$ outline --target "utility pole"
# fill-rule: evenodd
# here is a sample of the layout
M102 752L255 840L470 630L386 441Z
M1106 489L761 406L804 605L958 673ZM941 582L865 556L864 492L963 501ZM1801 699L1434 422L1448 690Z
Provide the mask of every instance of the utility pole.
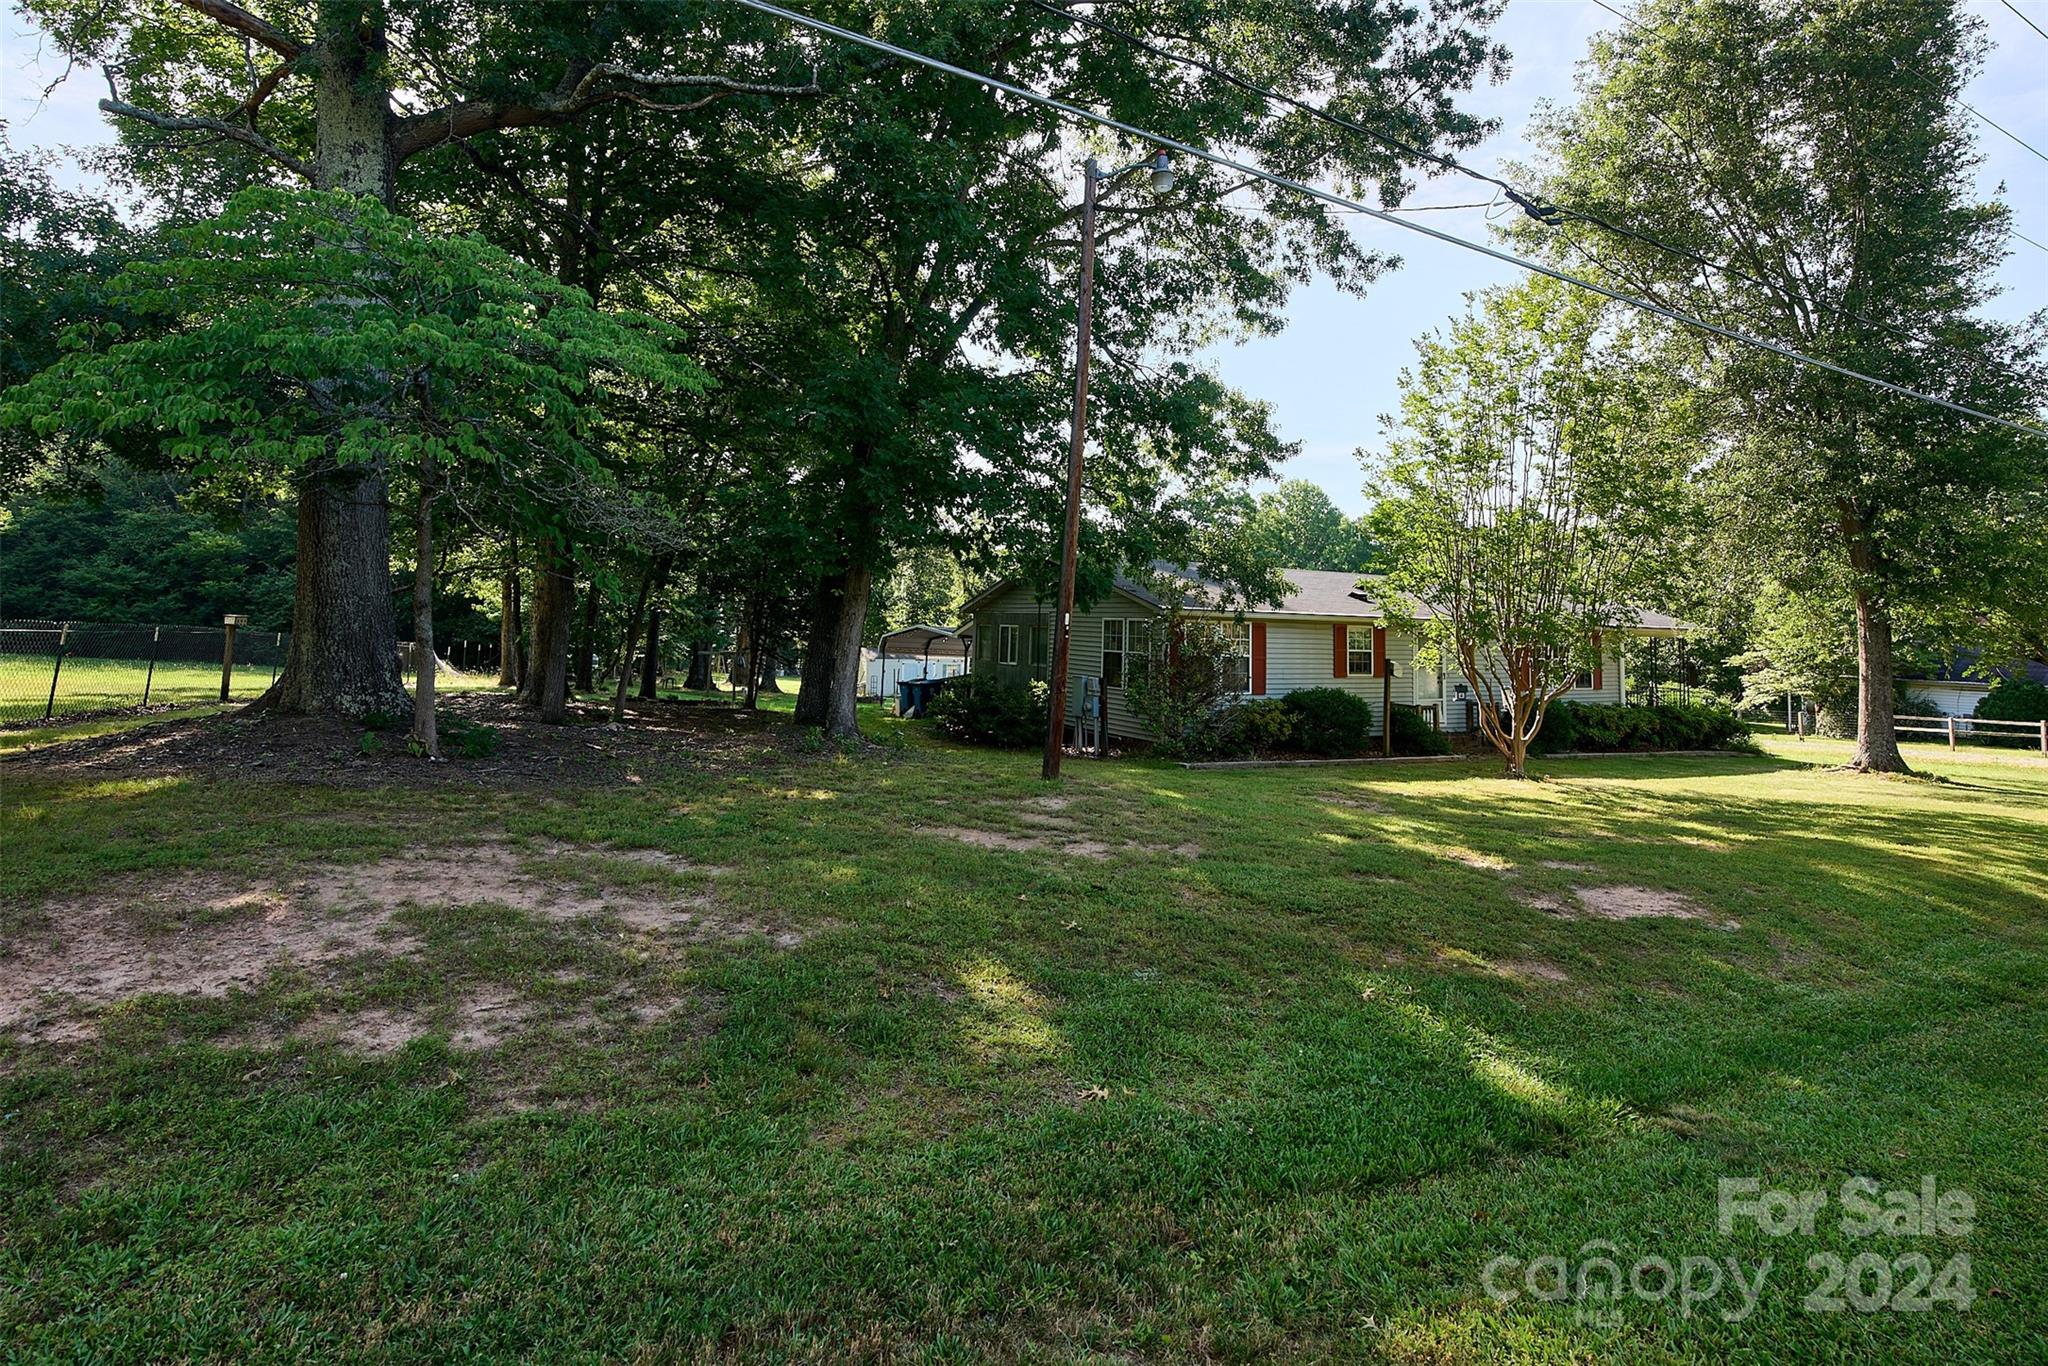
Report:
M1064 726L1071 642L1071 620L1078 564L1078 534L1082 494L1096 237L1096 208L1099 167L1092 156L1084 165L1075 380L1060 579L1051 667L1048 731L1044 748L1041 777L1050 780L1059 778L1064 746Z
M1047 780L1059 778L1064 746L1064 721L1068 690L1073 602L1078 565L1078 535L1082 496L1096 245L1096 205L1099 185L1135 170L1146 170L1153 194L1165 195L1176 181L1166 151L1157 149L1150 157L1104 174L1093 156L1084 163L1080 234L1081 250L1077 314L1076 369L1060 578L1051 669L1048 725L1041 774Z

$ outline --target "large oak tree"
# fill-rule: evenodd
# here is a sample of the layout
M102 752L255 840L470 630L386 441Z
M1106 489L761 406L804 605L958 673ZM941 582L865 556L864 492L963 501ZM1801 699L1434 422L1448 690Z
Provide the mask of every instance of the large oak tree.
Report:
M113 90L100 106L125 126L134 177L147 187L219 199L251 178L283 178L396 204L405 167L428 151L496 130L563 125L601 107L624 103L672 116L738 98L770 100L812 94L808 70L782 80L759 18L732 6L539 3L504 5L458 0L389 7L381 0L321 0L309 7L278 2L243 6L229 0L27 0L26 9L66 53L106 70ZM286 711L402 707L389 586L388 474L379 462L308 461L298 480L298 580L290 655L272 701ZM194 176L194 147L226 154Z
M1952 4L1919 0L1652 0L1635 8L1635 22L1598 41L1579 78L1580 102L1544 127L1548 195L1574 213L1628 226L1629 236L1569 216L1550 242L1561 257L1674 307L1860 371L2013 418L2036 414L2042 393L2038 326L2009 327L1982 316L2007 232L2007 209L1975 194L1973 134L1958 98L1981 58L1981 27ZM1893 718L1895 621L1905 609L1937 610L1968 583L2005 576L1992 562L2015 542L1970 532L1982 516L2048 481L2041 440L1747 347L1704 339L1691 378L1724 400L1724 424L1701 473L1715 494L1715 525L1763 575L1808 594L1845 581L1854 609L1859 681L1856 767L1902 770Z

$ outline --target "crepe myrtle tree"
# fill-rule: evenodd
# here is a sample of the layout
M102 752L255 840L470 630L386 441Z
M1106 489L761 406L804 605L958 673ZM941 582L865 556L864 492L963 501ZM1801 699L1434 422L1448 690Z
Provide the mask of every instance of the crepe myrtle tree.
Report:
M1391 565L1385 583L1391 620L1418 634L1429 652L1459 668L1477 691L1479 728L1503 756L1510 777L1525 777L1528 747L1541 730L1548 706L1598 663L1602 633L1628 623L1629 604L1655 589L1656 551L1680 504L1686 446L1678 418L1685 405L1593 296L1541 279L1523 286L1483 293L1467 316L1418 342L1419 362L1400 376L1401 404L1377 481L1374 529Z
M237 195L222 214L171 234L171 253L125 266L108 293L136 321L74 328L65 355L0 401L0 421L50 439L102 441L149 436L167 460L199 476L224 474L303 486L309 470L330 471L359 497L401 478L417 490L415 638L419 654L418 739L432 749L432 518L437 504L469 495L532 508L535 523L556 502L603 486L607 471L591 449L598 424L704 381L672 328L645 317L604 315L585 296L474 238L432 238L371 199L335 192L252 189ZM320 588L301 562L295 615L300 622L345 605L352 613L345 637L376 630L376 650L363 661L336 649L337 633L294 632L287 667L262 704L294 712L326 707L351 715L405 710L388 604L388 564L380 566L375 593L324 608L307 602ZM301 501L300 524L325 517L325 499Z
M304 5L203 0L22 0L24 10L67 58L101 68L112 87L100 106L122 128L128 174L180 213L205 212L249 184L296 182L396 205L407 163L482 133L566 124L595 109L623 104L669 116L719 106L807 97L817 89L776 28L740 6L549 2L507 5L471 0L392 6L381 0L320 0ZM388 499L382 463L340 460L338 447L292 467L299 512L293 650L277 705L292 710L345 710L391 692Z

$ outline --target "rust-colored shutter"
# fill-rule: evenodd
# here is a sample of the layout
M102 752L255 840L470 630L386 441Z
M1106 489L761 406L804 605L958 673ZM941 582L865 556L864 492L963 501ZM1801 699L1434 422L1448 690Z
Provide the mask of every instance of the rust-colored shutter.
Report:
M1333 626L1333 678L1342 679L1348 677L1348 651L1347 628L1344 623L1338 623Z
M1601 656L1602 637L1600 632L1594 632L1592 638L1592 642L1595 654L1595 662L1592 674L1592 685L1595 690L1602 690L1604 677L1603 662Z
M1252 694L1263 696L1267 692L1266 669L1267 628L1264 622L1254 622L1251 626L1250 686Z
M1386 677L1389 673L1386 652L1386 632L1384 627L1374 627L1373 632L1374 677Z

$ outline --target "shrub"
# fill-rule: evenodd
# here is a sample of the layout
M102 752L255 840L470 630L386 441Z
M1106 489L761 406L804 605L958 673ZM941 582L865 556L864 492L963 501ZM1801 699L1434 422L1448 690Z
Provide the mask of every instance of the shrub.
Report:
M1187 760L1218 760L1270 754L1288 749L1295 732L1294 716L1279 699L1260 698L1218 708L1185 727L1169 752Z
M2048 686L2023 677L1998 679L1975 706L1973 714L1979 718L2018 721L2036 721L2048 719Z
M1426 755L1447 754L1451 752L1451 744L1448 736L1430 724L1421 711L1413 706L1394 706L1391 715L1394 753L1398 755Z
M986 678L968 676L935 692L925 714L943 734L966 743L1005 748L1030 748L1043 743L1049 723L1049 689L1043 681L1033 681L1028 688L1002 684Z
M1607 752L1698 749L1744 749L1752 747L1747 728L1733 710L1723 707L1684 703L1665 703L1654 706L1612 706L1557 702L1548 707L1544 724L1531 748L1540 753L1554 753L1578 750Z
M2039 721L2048 718L2048 687L2024 677L1998 679L1973 708L1973 715L1978 719L2008 721ZM2037 734L2031 734L2009 727L1988 727L1972 731L1972 739L1990 743L2031 747L2039 743Z
M1165 756L1187 758L1217 757L1217 747L1228 740L1229 728L1218 715L1231 710L1232 684L1228 663L1232 657L1229 634L1223 624L1212 620L1173 616L1152 622L1147 653L1126 686L1126 704L1157 738L1158 749Z
M1320 687L1292 691L1282 700L1292 717L1295 747L1308 753L1333 757L1343 757L1363 753L1370 747L1372 727L1372 707L1362 696L1341 689Z
M442 720L438 727L438 737L444 748L462 757L475 759L488 757L496 752L500 738L498 731L492 727L460 717L449 717Z

